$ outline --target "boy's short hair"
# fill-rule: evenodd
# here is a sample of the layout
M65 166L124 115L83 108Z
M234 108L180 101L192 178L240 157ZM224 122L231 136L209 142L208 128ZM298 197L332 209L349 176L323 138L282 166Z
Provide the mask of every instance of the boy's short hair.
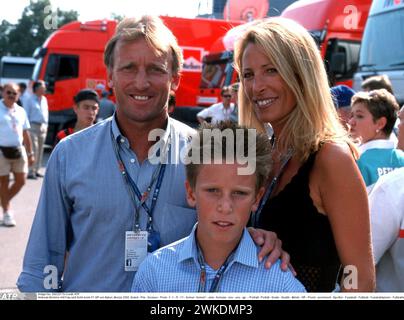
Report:
M75 97L74 95L74 102L78 105L81 101L88 100L92 100L96 102L97 103L99 103L99 99L98 95L96 91L91 89L83 89L79 91Z
M372 76L363 81L361 85L362 89L370 91L373 90L381 89L385 89L392 94L394 94L392 84L388 76L386 75L375 75L377 76Z
M374 121L378 120L382 117L385 117L387 121L386 124L382 130L386 135L390 135L392 131L397 118L397 111L399 110L399 106L394 96L389 92L385 89L379 89L368 92L359 92L355 94L352 98L352 106L357 103L363 103L371 114Z
M217 159L217 154L214 153L221 150L221 160L225 163L229 155L233 157L229 160L233 163L238 163L237 159L241 157L245 159L250 156L251 148L255 151L255 160L256 190L258 190L263 186L268 176L272 166L271 151L271 144L267 134L260 133L253 129L242 126L230 121L225 121L214 125L205 123L198 129L196 134L191 140L186 158L188 160L185 165L187 179L191 187L195 188L197 178L201 165L203 165L204 156L208 153L210 158L209 164L214 164ZM214 132L214 130L224 133L220 138L219 145L214 140L213 135L205 135L206 131ZM234 139L230 140L226 137L229 133L233 135ZM195 162L195 153L198 156ZM251 136L253 136L253 140L251 142Z

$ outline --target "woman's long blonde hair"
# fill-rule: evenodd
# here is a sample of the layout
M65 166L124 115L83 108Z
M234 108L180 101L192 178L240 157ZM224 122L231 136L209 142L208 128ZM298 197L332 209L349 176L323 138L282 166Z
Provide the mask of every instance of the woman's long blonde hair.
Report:
M277 139L279 150L286 150L292 147L301 162L305 161L311 153L317 151L323 142L344 142L349 144L352 150L356 150L346 131L338 119L331 95L326 72L318 49L312 37L302 26L291 20L283 18L269 18L256 23L249 27L237 43L235 47L235 67L240 76L239 105L239 116L240 124L263 131L265 126L256 116L252 102L248 99L243 89L242 56L248 44L253 43L262 49L293 93L297 101L296 106L285 121L283 128Z

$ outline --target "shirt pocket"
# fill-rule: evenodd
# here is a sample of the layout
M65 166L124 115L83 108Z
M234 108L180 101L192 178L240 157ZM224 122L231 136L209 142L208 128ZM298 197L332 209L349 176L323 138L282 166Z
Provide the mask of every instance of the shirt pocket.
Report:
M166 203L164 206L163 217L161 220L161 224L159 227L161 238L161 247L181 239L189 235L192 229L196 222L197 218L196 210L190 208L178 206Z

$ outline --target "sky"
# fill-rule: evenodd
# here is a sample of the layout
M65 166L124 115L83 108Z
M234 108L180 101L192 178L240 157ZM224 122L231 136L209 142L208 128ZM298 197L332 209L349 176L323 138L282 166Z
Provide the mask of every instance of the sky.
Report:
M200 3L200 9L199 13L206 13L211 11L212 0L115 0L111 1L101 0L50 0L54 9L59 8L62 10L75 10L79 12L79 21L85 21L99 19L110 18L112 13L125 16L148 14L166 15L184 17L195 17L198 13L198 7ZM7 10L1 10L0 15L0 21L4 19L12 23L16 23L21 16L23 9L29 4L30 0L14 0L11 5L7 7Z

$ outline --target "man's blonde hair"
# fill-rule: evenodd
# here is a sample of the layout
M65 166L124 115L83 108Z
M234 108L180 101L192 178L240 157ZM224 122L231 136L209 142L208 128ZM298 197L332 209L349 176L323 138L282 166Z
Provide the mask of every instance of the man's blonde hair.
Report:
M248 99L243 89L242 58L247 45L251 43L256 45L265 53L296 98L296 106L285 121L282 131L277 139L282 151L292 147L301 161L305 161L311 153L317 151L323 142L345 142L349 144L356 154L355 148L348 136L346 131L340 123L333 102L324 65L318 49L312 37L302 26L291 20L283 18L269 18L258 22L249 27L237 43L235 47L235 67L240 76L239 105L241 124L264 131L263 123L256 116L252 102Z
M139 18L126 18L120 22L113 37L108 42L105 48L104 55L104 63L110 71L114 65L114 53L116 45L119 41L127 41L129 42L137 40L141 38L145 39L152 49L153 47L156 53L161 54L170 54L172 57L172 70L173 75L178 75L180 74L183 62L183 57L182 52L173 33L168 28L159 17L146 15Z

